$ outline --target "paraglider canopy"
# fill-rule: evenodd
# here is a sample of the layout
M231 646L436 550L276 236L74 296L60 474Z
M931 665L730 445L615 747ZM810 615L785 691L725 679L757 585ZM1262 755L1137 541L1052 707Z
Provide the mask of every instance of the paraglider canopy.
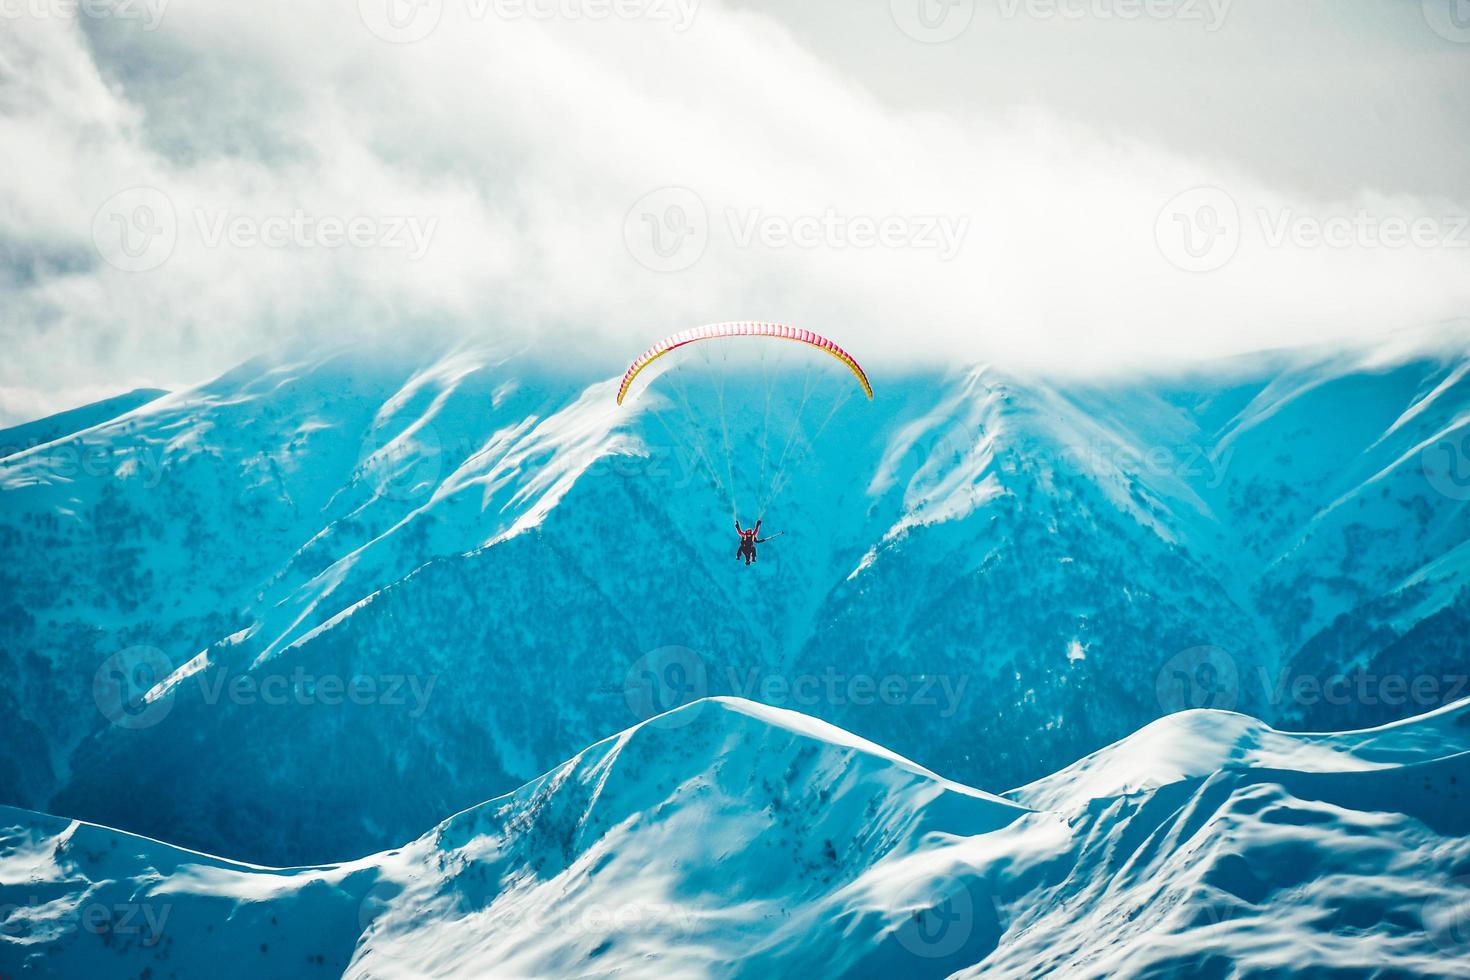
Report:
M663 425L670 439L704 472L737 518L747 513L759 520L815 451L823 435L845 404L860 392L870 402L874 392L862 365L836 342L812 331L772 322L741 321L710 324L677 333L654 344L631 362L617 389L617 405L636 398ZM663 417L670 406L683 412L683 423ZM656 385L659 396L642 403L643 393ZM646 370L668 355L672 355L653 371Z
M755 322L726 322L702 326L679 333L660 341L637 358L625 373L617 395L617 403L621 405L634 381L644 368L662 356L681 347L701 341L723 338L745 337L783 339L805 344L828 353L843 363L855 377L869 401L873 398L873 392L865 372L855 359L836 343L814 332L777 323Z

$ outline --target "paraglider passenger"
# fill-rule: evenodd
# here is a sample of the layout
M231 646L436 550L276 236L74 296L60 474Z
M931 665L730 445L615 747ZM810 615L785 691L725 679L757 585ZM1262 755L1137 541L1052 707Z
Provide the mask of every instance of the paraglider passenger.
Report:
M756 561L756 545L764 543L771 539L758 537L762 523L759 519L752 529L742 529L737 517L735 521L735 528L740 537L740 542L737 552L737 560L743 557L747 566Z

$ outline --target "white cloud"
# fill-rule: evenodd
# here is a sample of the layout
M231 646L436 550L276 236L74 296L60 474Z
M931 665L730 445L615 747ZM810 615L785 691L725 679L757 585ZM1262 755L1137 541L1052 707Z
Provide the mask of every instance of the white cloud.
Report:
M653 337L710 319L779 318L825 331L874 364L984 359L1070 371L1148 365L1286 343L1340 340L1465 314L1470 302L1470 231L1458 230L1465 247L1392 245L1370 237L1341 246L1269 243L1282 227L1297 235L1369 216L1438 220L1442 240L1470 202L1354 192L1309 197L1223 155L1180 150L1041 110L1007 111L948 100L930 109L881 99L808 49L770 16L704 3L686 31L660 19L498 19L461 0L446 0L438 29L417 44L386 44L367 30L354 5L170 5L154 32L126 20L41 20L0 35L0 118L9 165L0 198L0 338L8 405L67 399L120 377L202 377L287 338L426 326L458 334L525 332L584 352L609 374ZM162 191L177 236L160 265L131 273L97 258L93 215L115 193L142 185ZM1197 273L1177 268L1179 242L1157 240L1160 211L1182 191L1221 187L1240 216L1239 243L1228 263ZM652 253L647 221L677 218L659 205L695 201L709 220L698 258ZM400 246L408 224L433 231L421 260ZM694 193L653 195L650 214L628 214L634 203L671 186ZM339 244L352 227L363 247Z

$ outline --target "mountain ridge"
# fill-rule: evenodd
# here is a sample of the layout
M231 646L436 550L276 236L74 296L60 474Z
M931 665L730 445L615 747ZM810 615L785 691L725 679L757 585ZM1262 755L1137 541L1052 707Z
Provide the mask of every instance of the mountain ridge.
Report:
M1232 707L1300 728L1385 722L1454 697L1455 635L1470 619L1470 512L1451 472L1425 471L1470 410L1464 359L1294 358L1253 375L1247 364L1162 379L1059 385L980 366L941 376L875 376L880 399L835 412L824 438L794 451L803 458L767 527L787 531L750 570L734 566L729 514L693 447L721 441L715 414L680 416L653 391L617 410L605 378L550 373L523 353L460 346L444 350L352 349L259 358L193 391L172 394L75 440L105 465L82 471L39 449L0 462L0 539L18 560L4 574L0 662L29 692L0 691L6 737L33 749L1 762L9 802L54 809L265 861L324 860L382 845L439 814L472 804L479 785L512 786L673 696L658 674L627 679L660 650L680 649L688 696L741 694L814 713L971 782L1019 785L1180 707ZM366 816L338 843L322 839L314 817L265 835L233 817L302 784L324 814L370 782L383 758L399 759L414 792L368 800ZM1437 698L1302 697L1297 681L1327 689L1356 664L1383 675L1439 678ZM116 724L117 711L76 697L77 678L122 669L129 702L154 687L152 725ZM270 772L304 745L335 754L339 766L324 776L295 769L242 786L226 778L243 751ZM210 761L189 799L147 808L125 785L159 785L190 756ZM326 711L304 678L374 682L381 702ZM754 392L731 391L733 424L751 430ZM277 704L260 703L273 684L289 693ZM963 731L991 740L982 755Z
M0 967L17 973L190 975L207 965L213 975L401 977L451 973L765 976L805 971L848 976L1027 976L1053 968L1078 976L1141 975L1219 968L1293 976L1387 968L1412 976L1452 976L1465 947L1464 910L1470 908L1464 777L1470 773L1470 700L1380 729L1336 734L1279 733L1248 717L1206 709L1164 720L1051 777L1058 809L1036 809L946 780L897 754L812 717L739 699L693 701L598 742L516 790L453 815L408 844L337 865L261 868L83 823L0 807ZM1149 760L1171 754L1197 763L1183 771L1165 764L1143 785L1098 786L1093 769L1101 759ZM1227 746L1251 746L1264 734L1275 745L1253 762Z

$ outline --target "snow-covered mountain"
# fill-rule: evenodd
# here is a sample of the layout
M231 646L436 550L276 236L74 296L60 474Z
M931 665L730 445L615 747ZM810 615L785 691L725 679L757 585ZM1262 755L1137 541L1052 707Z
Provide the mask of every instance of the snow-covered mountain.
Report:
M1287 735L1241 714L1203 709L1173 715L1055 774L999 797L949 781L879 746L805 715L731 698L692 702L599 743L512 793L462 812L405 846L341 864L281 869L234 863L87 823L0 809L0 973L10 976L285 977L415 978L427 976L796 976L851 977L1387 976L1466 977L1470 967L1470 701L1376 730L1333 735Z
M167 393L161 389L136 389L129 392L51 415L47 417L0 430L0 459L35 447L58 441L87 429L93 428L129 412Z
M766 546L758 566L736 567L729 511L690 447L726 438L750 448L760 390L731 383L725 433L711 413L661 414L658 396L614 406L614 380L494 348L403 347L280 353L0 460L0 663L10 681L0 698L0 802L75 816L201 849L275 863L337 860L387 846L660 709L704 695L738 695L815 715L978 786L1022 784L1180 708L1235 708L1290 725L1340 729L1407 716L1463 695L1470 616L1470 358L1298 353L1246 359L1180 376L1057 384L979 366L942 375L873 375L878 398L842 407L766 516L788 535Z

